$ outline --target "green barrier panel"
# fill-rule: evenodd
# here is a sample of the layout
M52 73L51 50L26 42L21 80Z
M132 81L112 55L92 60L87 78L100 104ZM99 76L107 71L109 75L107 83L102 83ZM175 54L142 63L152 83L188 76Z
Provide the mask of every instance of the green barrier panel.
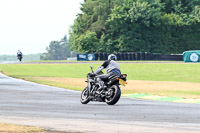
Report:
M94 61L95 59L95 55L93 54L77 54L77 60L80 61Z
M127 97L134 98L139 98L147 96L150 96L146 94L130 94L128 95L127 96ZM152 95L151 94L151 96L152 96Z
M182 100L184 98L172 97L165 97L167 98L162 98L156 99L154 100L163 101L169 101Z
M184 62L200 62L200 50L195 50L193 51L185 51L183 54L183 58Z

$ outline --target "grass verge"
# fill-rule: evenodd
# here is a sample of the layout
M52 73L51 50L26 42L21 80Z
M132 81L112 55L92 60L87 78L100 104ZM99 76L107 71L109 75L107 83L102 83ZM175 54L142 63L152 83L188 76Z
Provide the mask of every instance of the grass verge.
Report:
M181 96L189 98L200 98L200 63L172 64L168 63L160 64L128 64L124 63L120 64L122 72L128 74L128 86L123 89L122 93L143 93L160 95L175 96ZM90 64L0 64L0 71L11 77L21 78L27 80L39 83L44 84L65 88L77 90L82 90L86 85L84 81L86 78L87 73L91 72L90 68ZM97 68L101 64L93 64L94 68Z
M188 82L193 82L200 83L200 64L195 63L193 64L189 63L185 64L129 64L123 63L121 64L120 64L122 72L128 74L128 79L130 80L134 80L167 81ZM56 77L75 78L86 78L87 73L91 72L90 68L90 64L1 64L0 67L0 71L10 76L17 77ZM96 68L101 65L99 64L93 64L94 68Z
M143 93L155 95L180 97L185 98L200 98L200 83L191 83L181 82L161 81L153 81L133 80L128 80L128 83L126 87L121 86L123 95L124 94ZM37 83L43 84L60 87L64 88L68 88L81 91L87 85L84 81L86 80L83 78L71 78L47 77L33 77L35 78L30 78L27 80L32 81L33 81Z
M91 63L91 62L95 63L98 62L102 62L103 64L103 61L75 61L61 60L38 60L34 61L24 61L27 62L31 62L29 63L34 62L44 63L48 62L46 63L53 62L58 62L56 63L62 62L60 63L67 62L71 62L78 63L83 62L87 62ZM143 61L137 60L139 61L133 60L135 61L117 61L121 63L126 62L138 62L136 63L143 62L176 62L183 63L183 61L157 61L153 60Z

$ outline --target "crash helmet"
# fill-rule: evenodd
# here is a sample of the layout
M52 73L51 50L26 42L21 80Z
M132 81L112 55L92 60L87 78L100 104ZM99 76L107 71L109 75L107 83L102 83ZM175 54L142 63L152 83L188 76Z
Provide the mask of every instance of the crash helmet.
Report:
M117 60L117 56L113 54L111 54L108 56L108 60Z

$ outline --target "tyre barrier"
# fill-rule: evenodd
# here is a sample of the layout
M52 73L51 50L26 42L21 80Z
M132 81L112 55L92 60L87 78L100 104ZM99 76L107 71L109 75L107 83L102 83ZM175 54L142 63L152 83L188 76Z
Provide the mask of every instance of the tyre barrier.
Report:
M157 53L143 52L128 52L126 53L116 53L115 55L117 56L117 60L122 61L132 61L130 60L137 61L153 60L162 61L183 61L183 56L181 55L166 55ZM108 59L107 58L109 54L110 53L96 53L95 56L95 60L103 61Z

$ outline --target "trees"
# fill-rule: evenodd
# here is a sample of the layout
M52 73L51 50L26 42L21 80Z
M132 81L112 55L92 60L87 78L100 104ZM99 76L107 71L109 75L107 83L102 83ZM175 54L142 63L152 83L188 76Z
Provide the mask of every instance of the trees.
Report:
M103 49L99 49L102 50L98 52L110 52L108 53L116 52L120 52L129 51L131 46L128 44L131 44L132 39L129 38L132 38L133 32L132 32L134 27L132 23L131 22L129 11L132 4L133 3L129 0L125 1L123 1L124 3L125 4L121 5L119 3L115 5L114 6L106 21L106 30L101 38L101 42L100 44Z
M75 19L74 24L71 28L70 32L69 45L73 51L86 52L86 53L89 52L98 51L98 48L100 48L99 41L101 37L106 30L105 23L109 13L110 13L111 1L112 0L88 0L83 3L81 8L82 12L81 14L78 14L78 16L76 20ZM85 48L86 47L81 45L86 45L90 45L87 47L92 49L90 50L85 49ZM86 42L84 41L86 44L83 44L83 41L85 38L87 41L87 37L89 42ZM94 44L88 44L91 43L91 39L94 40L95 40ZM94 46L96 47L91 47Z
M152 0L151 2L145 1L141 1L137 0L139 1L133 2L133 5L129 11L130 16L131 20L133 23L134 24L143 24L143 25L148 27L153 26L159 26L161 23L161 18L162 12L160 11L164 8L162 3L161 3L157 0Z
M98 43L97 34L94 32L88 31L84 34L80 35L80 36L77 40L78 47L78 51L82 52L91 53L89 52L94 52L96 51L98 47Z
M41 60L66 60L68 56L69 58L70 54L70 50L68 44L67 46L68 41L67 43L67 38L65 35L62 40L61 38L61 41L51 41L49 46L46 48L47 52L42 54L41 57L40 55Z
M77 19L75 20L74 24L71 28L70 36L69 40L69 44L72 49L73 50L84 53L95 52L106 52L110 53L117 52L128 52L137 51L146 52L169 53L181 53L186 50L197 49L199 48L200 42L198 36L200 36L200 0L139 0L86 0L83 4L81 9L82 13L78 15Z

